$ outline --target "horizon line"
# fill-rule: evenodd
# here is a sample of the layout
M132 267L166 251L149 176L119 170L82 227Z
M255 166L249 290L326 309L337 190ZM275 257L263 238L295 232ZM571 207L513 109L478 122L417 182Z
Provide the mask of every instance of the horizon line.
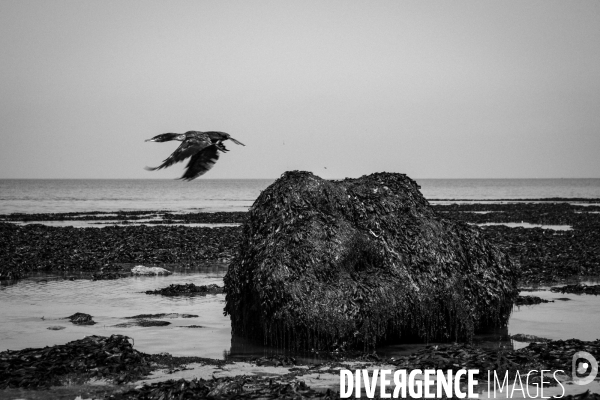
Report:
M413 178L406 174L403 174L414 180L550 180L573 179L585 180L600 179L600 177L548 177L542 178L538 177L512 178L511 177L495 178L480 177L474 178ZM170 181L176 181L180 178L0 178L0 180L127 180ZM277 180L279 177L273 178L211 178L199 179L202 180ZM341 178L338 177L334 178L322 178L328 180L341 180L349 178L352 179L359 179L357 178L345 177ZM367 176L367 174L361 176Z

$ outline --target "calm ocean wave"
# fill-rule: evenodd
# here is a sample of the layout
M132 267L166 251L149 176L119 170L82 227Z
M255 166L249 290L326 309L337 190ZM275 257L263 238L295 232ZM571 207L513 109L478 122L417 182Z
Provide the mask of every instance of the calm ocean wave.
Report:
M246 211L262 191L275 180L222 180L200 179L192 182L185 182L177 180L0 180L0 214L19 213L91 212L96 211L106 212L142 210L166 210L183 212L196 211ZM564 197L569 198L600 198L600 179L423 179L417 180L425 197L431 200L440 199L503 199Z

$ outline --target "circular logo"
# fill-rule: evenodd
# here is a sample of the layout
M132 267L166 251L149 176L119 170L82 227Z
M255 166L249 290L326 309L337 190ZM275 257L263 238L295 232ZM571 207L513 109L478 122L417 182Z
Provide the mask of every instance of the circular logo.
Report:
M598 363L596 359L588 352L581 351L576 353L573 357L572 362L572 369L573 383L577 385L585 385L591 383L596 377L598 373ZM587 372L589 369L589 375L586 377L582 377L578 376Z

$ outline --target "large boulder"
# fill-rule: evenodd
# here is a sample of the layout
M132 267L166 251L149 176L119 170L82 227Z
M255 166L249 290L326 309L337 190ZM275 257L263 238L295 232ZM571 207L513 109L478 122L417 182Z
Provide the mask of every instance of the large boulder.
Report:
M517 293L518 268L508 256L485 238L480 228L445 219L436 213L419 191L416 183L404 174L378 173L356 179L329 182L308 172L288 172L262 192L251 208L243 229L242 242L225 278L226 305L225 312L231 316L233 334L281 347L296 349L325 349L343 345L371 347L378 343L405 340L468 340L478 328L506 325Z

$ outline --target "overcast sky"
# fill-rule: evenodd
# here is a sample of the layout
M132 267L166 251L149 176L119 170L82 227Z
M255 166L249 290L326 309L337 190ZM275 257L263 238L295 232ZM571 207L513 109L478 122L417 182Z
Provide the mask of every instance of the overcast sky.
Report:
M515 178L600 177L600 1L306 1L126 1L0 0L0 178L178 178L183 170L183 163L155 173L142 168L157 165L175 149L178 143L144 143L145 139L160 133L193 130L222 130L246 144L246 148L232 144L206 178L274 178L291 169L309 170L325 178L355 177L378 171L403 172L414 178Z

